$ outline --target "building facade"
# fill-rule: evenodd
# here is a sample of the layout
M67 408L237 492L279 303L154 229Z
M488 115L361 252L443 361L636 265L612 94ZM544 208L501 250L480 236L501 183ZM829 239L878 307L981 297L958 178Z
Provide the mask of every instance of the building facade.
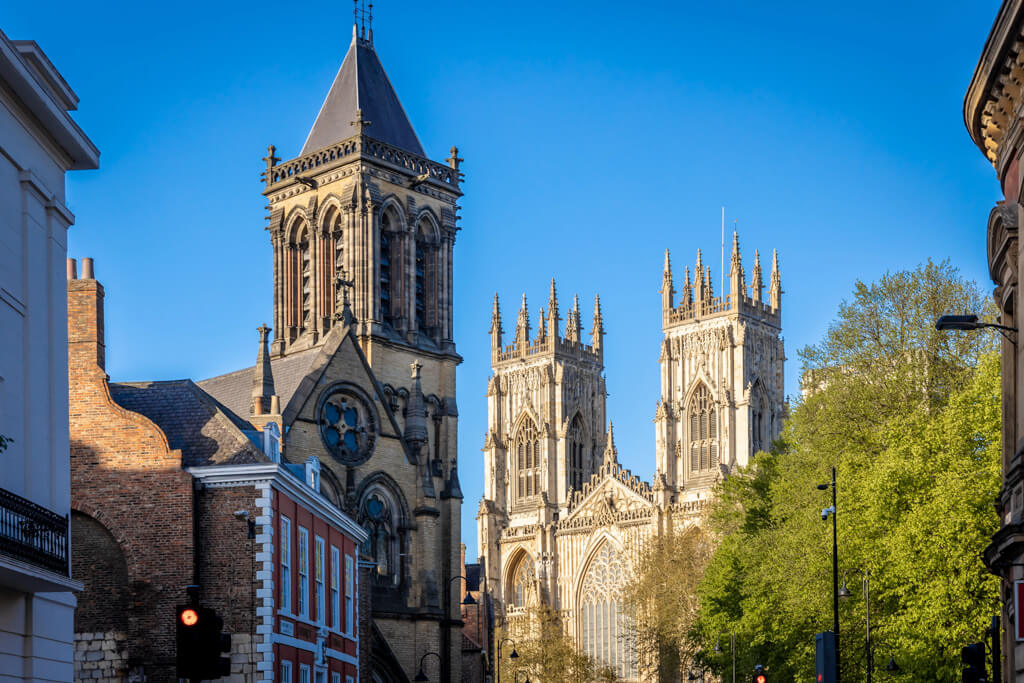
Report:
M66 304L63 284L67 231L75 219L65 204L65 172L98 167L99 152L68 114L77 107L78 98L34 41L11 41L0 31L0 438L0 658L0 673L18 680L67 681L72 675L74 591L82 585L72 578L69 539L70 486L67 415Z
M82 584L75 616L74 680L106 681L175 681L175 607L189 602L188 585L199 585L199 600L219 613L231 638L231 680L348 683L359 679L360 633L358 550L368 534L319 492L320 463L313 458L299 465L280 461L280 424L266 421L259 430L224 407L190 381L111 383L106 376L103 308L105 293L88 260L79 279L72 261L68 268L71 471L72 477L71 520L74 572Z
M669 258L666 252L662 289L661 394L655 405L656 444L654 482L644 482L620 465L610 422L605 429L604 328L599 299L595 299L589 344L585 343L577 298L568 314L563 334L554 282L534 336L524 297L511 345L504 345L500 306L496 296L490 330L493 375L488 382L488 429L484 446L485 490L478 516L481 568L498 625L511 633L524 626L531 606L543 603L559 611L565 628L585 652L615 669L624 680L649 680L654 674L635 659L620 617L618 589L624 583L639 552L652 537L694 524L715 483L735 468L746 466L754 452L767 449L779 432L784 410L783 377L784 354L781 333L781 283L776 256L773 260L768 296L764 300L760 259L756 256L749 290L744 275L738 241L734 235L729 294L716 298L699 251L692 281L687 267L678 303Z
M1024 1L1006 0L1002 5L986 42L965 97L964 118L969 133L981 152L993 165L1004 197L990 211L987 224L987 257L1001 324L1016 329L1002 343L1002 459L1003 481L997 504L1002 525L985 552L984 559L990 570L1002 578L1002 624L1003 681L1024 681L1024 631L1020 608L1024 601L1024 564L1024 395L1021 391L1024 350L1018 344L1020 323L1016 311L1022 257L1017 230L1022 221L1022 190L1021 163L1024 147L1021 106L1024 101Z

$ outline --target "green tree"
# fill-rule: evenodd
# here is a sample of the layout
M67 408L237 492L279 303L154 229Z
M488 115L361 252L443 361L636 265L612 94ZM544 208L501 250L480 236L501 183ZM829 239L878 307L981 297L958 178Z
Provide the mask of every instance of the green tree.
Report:
M831 525L821 522L820 512L830 501L815 485L828 481L831 466L837 467L840 567L850 571L852 597L841 605L841 642L845 677L862 678L865 664L864 624L865 608L857 568L871 571L872 631L876 664L894 656L912 680L953 681L959 677L959 646L979 638L998 607L998 580L987 573L979 557L999 524L992 505L1000 482L999 360L991 334L937 332L933 323L943 312L990 309L975 285L964 281L948 263L928 263L914 270L885 275L875 284L856 283L852 301L844 303L822 342L801 351L809 396L797 401L773 452L758 454L748 469L722 482L709 514L709 527L720 540L698 589L701 602L699 625L707 661L720 674L728 667L709 653L717 633L735 631L744 671L758 662L769 666L775 680L809 680L813 672L813 633L831 629Z
M694 637L693 629L698 613L697 587L711 553L710 542L700 525L677 531L671 528L667 534L649 540L635 561L633 573L620 592L630 636L630 642L641 668L656 668L658 680L678 680L683 666L693 661L700 646L700 639Z
M559 613L545 604L530 608L507 632L499 631L495 640L508 636L514 638L517 657L514 661L508 657L509 651L504 651L501 663L501 681L511 683L515 680L516 671L520 672L520 683L526 678L536 682L557 681L561 683L614 683L619 680L614 671L600 664L577 648L571 637L566 634Z

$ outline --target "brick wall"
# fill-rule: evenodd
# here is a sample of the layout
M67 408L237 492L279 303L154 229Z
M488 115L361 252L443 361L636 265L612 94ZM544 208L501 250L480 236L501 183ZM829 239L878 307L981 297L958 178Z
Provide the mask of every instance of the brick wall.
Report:
M92 518L108 532L123 553L127 575L127 620L124 647L129 668L143 667L147 681L174 681L175 606L186 601L185 586L193 582L192 478L181 469L180 451L171 451L161 430L145 417L121 408L111 400L104 368L103 309L104 290L94 278L68 281L69 380L72 495L72 509ZM75 566L75 578L84 582L87 599L109 581L100 566L86 560ZM76 621L78 635L109 632L95 610L86 609ZM86 529L86 536L72 535L73 558L80 545L89 548L89 528L79 524L79 533Z
M128 626L128 612L131 602L127 565L122 551L116 540L106 528L96 520L80 512L73 511L71 515L71 530L73 542L72 575L79 578L88 577L84 590L77 594L77 606L75 610L75 633L89 632L126 631Z

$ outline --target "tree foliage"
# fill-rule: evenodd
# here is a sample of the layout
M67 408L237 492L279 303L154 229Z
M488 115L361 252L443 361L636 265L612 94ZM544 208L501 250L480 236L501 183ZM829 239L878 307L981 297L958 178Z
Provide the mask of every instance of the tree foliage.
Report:
M559 613L547 605L535 605L519 618L515 624L504 631L499 630L495 642L506 637L512 637L518 658L514 659L509 658L512 650L507 642L502 651L500 679L511 683L519 671L520 682L528 679L535 682L557 681L568 683L614 683L619 680L614 672L579 650L573 640L565 631Z
M767 665L776 680L810 680L813 674L813 633L832 629L831 525L821 521L821 510L830 504L829 493L817 490L837 467L839 560L853 594L840 608L844 677L862 679L865 665L865 604L861 581L864 570L870 572L872 635L876 666L893 655L911 680L952 681L959 677L959 647L980 637L998 606L998 580L985 571L980 554L999 525L992 504L1000 483L1000 396L999 361L993 336L982 332L938 332L934 320L947 312L990 311L974 284L965 282L948 263L928 263L914 270L888 274L872 285L857 282L852 301L844 303L822 342L801 351L808 395L797 401L772 452L758 454L748 469L722 482L709 512L709 529L720 539L698 589L701 605L698 628L704 644L704 658L718 674L728 671L727 656L714 656L711 648L719 634L735 632L742 672L759 663Z
M672 529L666 534L650 539L634 562L634 571L620 593L632 647L642 670L657 666L658 680L675 680L688 663L692 662L700 645L700 641L692 636L698 613L697 587L711 553L710 542L700 525L677 531Z

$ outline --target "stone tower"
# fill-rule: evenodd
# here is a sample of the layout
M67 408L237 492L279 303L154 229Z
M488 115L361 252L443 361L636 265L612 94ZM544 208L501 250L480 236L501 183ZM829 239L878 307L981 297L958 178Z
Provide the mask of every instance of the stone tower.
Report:
M579 491L601 467L606 438L605 431L606 388L603 373L603 326L599 298L595 298L590 344L584 343L578 297L574 298L562 333L556 287L552 279L547 309L540 308L536 332L532 333L525 295L517 317L512 344L505 346L499 302L495 294L491 328L491 358L493 374L487 386L488 426L484 447L484 494L479 514L480 547L492 587L501 594L497 570L503 565L497 538L505 528L504 537L532 529L544 529L535 533L550 537L537 539L540 549L538 574L543 590L553 594L557 578L553 521L565 512L573 491Z
M423 648L441 653L441 679L459 680L461 643L453 578L460 574L460 512L462 496L457 475L456 367L461 361L452 338L453 260L462 160L453 146L446 163L433 162L427 156L374 49L372 28L356 25L345 57L298 157L282 162L269 147L264 176L273 258L274 339L269 348L271 380L280 397L284 458L300 463L313 456L323 464L322 483L375 539L362 551L374 560L375 570L368 575L374 626L373 659L366 664L382 680L404 680L416 674ZM265 410L269 403L253 398L253 405Z
M682 501L706 494L721 474L748 463L754 452L768 449L780 431L784 410L783 365L785 358L781 333L781 284L777 255L774 251L766 300L759 254L756 250L748 289L741 258L738 235L734 232L728 279L730 293L715 297L710 268L705 267L699 249L692 279L689 267L685 271L680 300L675 302L675 289L669 254L666 249L662 289L662 320L664 336L660 353L661 395L656 408L656 486L660 483Z

